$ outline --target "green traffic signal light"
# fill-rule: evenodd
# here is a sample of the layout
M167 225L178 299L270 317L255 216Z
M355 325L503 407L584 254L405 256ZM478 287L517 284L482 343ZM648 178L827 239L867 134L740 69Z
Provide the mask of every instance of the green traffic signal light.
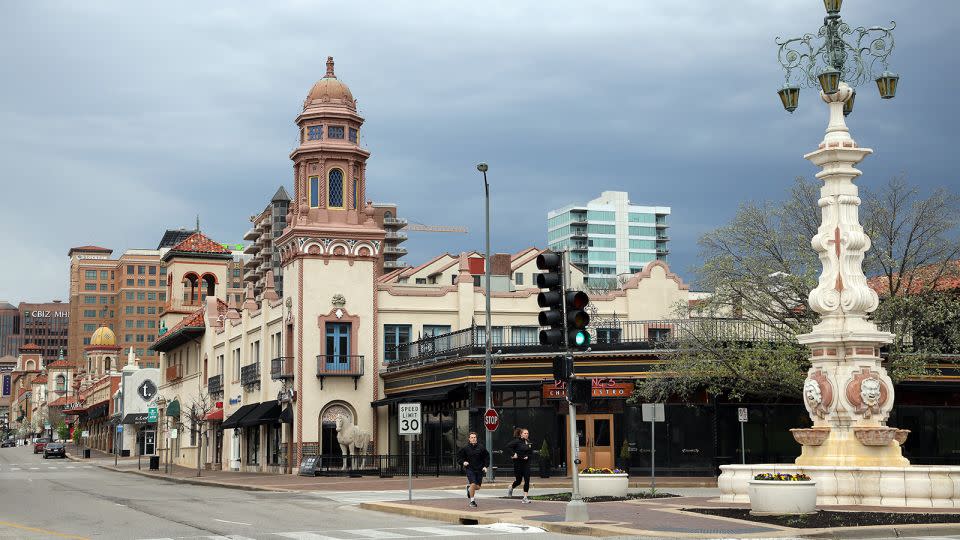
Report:
M573 333L573 338L572 340L576 347L585 347L590 345L590 336L588 332L584 330L578 330Z

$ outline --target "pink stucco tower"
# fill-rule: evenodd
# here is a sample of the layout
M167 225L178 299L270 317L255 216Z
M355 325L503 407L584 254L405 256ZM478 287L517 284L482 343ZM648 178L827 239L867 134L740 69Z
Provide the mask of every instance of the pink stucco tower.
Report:
M370 153L360 146L360 131L364 121L357 113L356 103L348 86L336 78L333 57L327 58L326 75L312 86L295 121L299 129L299 146L289 155L294 165L294 199L290 205L286 228L274 242L280 251L286 308L284 352L296 358L295 375L290 383L296 392L294 431L297 463L304 452L304 447L335 438L334 424L339 417L365 432L376 434L376 414L369 405L378 392L375 293L385 232L375 221L373 204L366 202L365 164ZM304 418L304 411L319 411L319 417Z

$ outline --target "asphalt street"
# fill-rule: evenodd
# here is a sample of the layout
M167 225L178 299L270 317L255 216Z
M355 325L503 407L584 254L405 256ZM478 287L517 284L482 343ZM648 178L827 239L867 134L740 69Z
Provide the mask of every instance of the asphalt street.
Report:
M321 540L375 538L436 538L469 536L479 538L514 538L521 534L536 534L535 538L578 538L535 530L522 530L501 526L464 526L361 510L354 503L365 498L359 493L352 498L348 494L280 493L247 491L172 483L131 474L108 471L88 464L61 459L44 460L29 447L0 448L0 538L52 538L155 539L165 538L272 539Z

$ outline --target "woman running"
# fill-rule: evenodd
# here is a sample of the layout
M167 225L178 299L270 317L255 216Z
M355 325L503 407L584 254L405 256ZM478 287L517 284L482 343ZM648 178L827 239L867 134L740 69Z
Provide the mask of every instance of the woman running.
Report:
M523 498L521 503L526 504L531 503L528 498L530 482L530 458L533 453L533 448L529 440L529 430L525 428L515 428L514 433L515 439L507 445L507 449L513 460L515 479L508 491L507 497L512 497L514 489L523 483Z

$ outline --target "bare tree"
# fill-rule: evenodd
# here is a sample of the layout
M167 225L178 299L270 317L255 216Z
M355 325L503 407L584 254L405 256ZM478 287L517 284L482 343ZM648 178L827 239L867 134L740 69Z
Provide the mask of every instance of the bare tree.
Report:
M730 317L766 325L783 338L745 346L726 336L712 336L705 325L685 334L664 357L658 372L638 387L638 393L648 399L708 390L740 397L749 394L770 398L798 392L809 364L805 348L795 344L796 334L807 333L820 317L806 305L809 291L815 287L822 266L809 243L820 225L819 182L797 178L785 201L773 203L743 203L730 223L704 235L700 242L703 265L697 270L699 286L714 293L696 306L700 317ZM960 244L956 239L958 198L941 188L925 198L900 176L874 192L864 190L861 220L874 245L866 255L865 272L883 280L881 307L873 316L882 327L898 330L923 328L936 339L912 340L911 347L904 347L902 332L889 353L888 370L895 381L924 372L928 355L960 347L959 296L953 293L934 298L928 294L956 270Z
M201 450L202 442L202 427L206 421L206 417L214 408L214 403L205 390L201 389L197 395L191 402L186 410L187 420L189 421L191 430L197 429L200 430L201 436L197 448L197 477L202 476L202 454Z

